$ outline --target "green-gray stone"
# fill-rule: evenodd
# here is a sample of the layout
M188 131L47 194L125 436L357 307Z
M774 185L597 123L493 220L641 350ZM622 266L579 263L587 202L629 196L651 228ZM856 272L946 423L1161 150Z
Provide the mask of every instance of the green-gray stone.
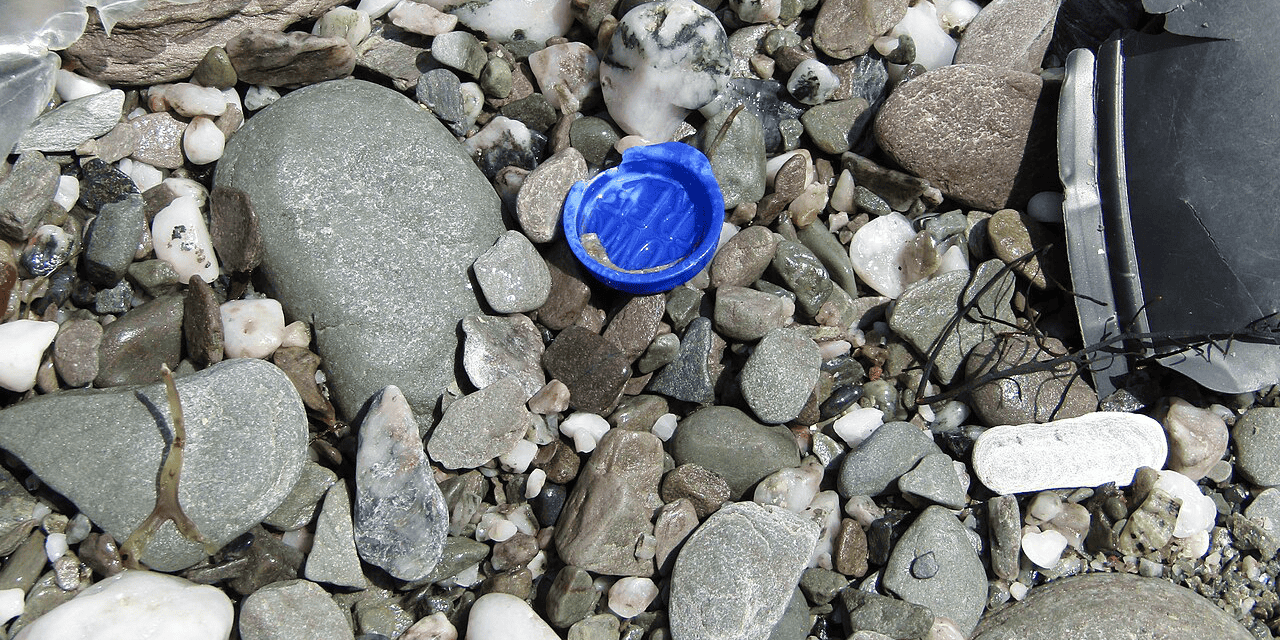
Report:
M973 640L1088 640L1095 638L1160 638L1164 640L1251 640L1254 636L1229 615L1205 598L1187 589L1158 578L1146 578L1126 573L1094 573L1066 578L1033 588L1025 600L987 616L976 631Z
M308 460L304 465L299 479L292 490L279 507L264 519L263 523L282 530L294 530L307 526L316 515L319 503L329 489L337 480L336 474L327 468Z
M756 202L764 196L766 182L766 163L763 127L758 117L744 107L735 114L733 109L726 109L708 119L701 132L701 150L708 156L713 172L721 190L725 209L731 209L745 202Z
M903 534L896 544L882 573L881 584L884 590L908 602L927 607L937 616L949 617L966 637L973 629L985 607L988 590L986 573L964 525L946 508L934 505L926 508ZM915 559L932 552L940 570L926 578L918 578L911 572Z
M178 496L182 507L204 536L218 548L250 529L280 505L299 478L306 455L308 423L303 405L292 383L277 367L257 359L229 360L175 381L185 420L187 438ZM157 475L171 435L169 411L163 384L145 386L65 392L37 397L0 411L0 447L22 460L44 483L70 500L97 525L121 542L150 514L155 502ZM179 535L170 521L161 526L140 559L154 570L177 571L206 557L201 546Z
M800 458L794 436L786 426L767 426L759 423L737 408L726 406L712 406L698 410L683 420L670 441L672 455L677 465L696 464L723 477L731 488L731 499L737 500L761 479L779 469L799 466Z
M857 283L848 248L841 245L839 241L823 224L815 223L799 229L797 233L800 242L816 256L826 269L830 278L851 297L857 298Z
M870 119L863 114L868 114L869 104L864 98L856 97L849 99L824 103L808 109L801 117L801 121L808 136L821 151L831 154L840 154L848 151L861 135Z
M788 602L781 618L774 627L768 640L803 640L807 637L812 626L809 608L804 594L797 586Z
M795 293L798 307L809 317L815 316L829 296L833 285L824 266L814 253L800 243L785 240L778 243L772 264L789 290Z
M231 88L236 84L238 77L229 57L225 49L219 45L210 48L197 65L192 75L192 81L202 86L223 89Z
M570 126L570 144L580 152L589 165L598 166L603 163L616 142L620 139L618 132L605 120L590 116L575 119Z
M489 546L469 538L450 536L444 541L441 560L427 577L420 583L430 583L445 579L453 576L470 566L483 561L489 554Z
M429 112L394 91L360 80L340 80L309 86L287 95L255 116L229 140L214 182L247 192L259 217L264 253L263 269L289 316L312 321L317 344L341 416L349 420L372 394L393 383L402 390L416 415L428 421L442 389L453 379L458 321L480 309L467 276L469 265L495 242L502 229L499 198L456 139Z

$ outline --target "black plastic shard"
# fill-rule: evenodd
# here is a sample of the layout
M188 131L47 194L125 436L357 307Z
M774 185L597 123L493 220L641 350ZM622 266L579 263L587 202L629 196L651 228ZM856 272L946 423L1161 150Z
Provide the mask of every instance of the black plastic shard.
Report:
M1069 257L1078 313L1086 345L1111 341L1114 347L1152 357L1213 390L1228 393L1250 392L1280 381L1280 349L1276 319L1280 304L1280 127L1275 108L1280 96L1280 41L1270 27L1280 18L1280 2L1145 0L1148 11L1165 13L1166 34L1130 33L1104 43L1095 58L1088 50L1076 50L1069 56L1059 112L1059 165L1067 196L1064 203ZM1119 355L1096 360L1092 367L1100 395L1108 394L1129 364Z

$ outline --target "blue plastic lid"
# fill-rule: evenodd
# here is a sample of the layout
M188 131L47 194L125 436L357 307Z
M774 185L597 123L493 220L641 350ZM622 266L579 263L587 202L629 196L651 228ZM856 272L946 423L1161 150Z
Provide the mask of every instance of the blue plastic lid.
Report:
M633 294L662 293L690 280L710 263L718 242L724 214L723 198L707 158L695 148L678 141L625 149L620 165L572 187L564 203L563 224L569 247L589 272L607 286Z

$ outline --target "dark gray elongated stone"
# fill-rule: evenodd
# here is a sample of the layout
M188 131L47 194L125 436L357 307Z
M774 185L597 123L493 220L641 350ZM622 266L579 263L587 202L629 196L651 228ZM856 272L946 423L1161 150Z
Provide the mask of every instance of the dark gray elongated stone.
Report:
M132 192L122 200L103 204L99 209L99 215L94 219L87 238L84 254L84 269L91 279L105 286L113 286L123 277L132 261L142 239L146 221L143 196Z
M466 274L469 266L503 232L498 195L458 144L434 117L406 97L371 83L351 80L324 83L293 92L259 113L232 137L218 166L215 184L246 192L258 216L264 252L263 269L290 317L310 319L340 413L349 421L368 397L389 384L398 384L418 416L429 416L441 391L452 378L458 320L479 308Z
M206 538L220 547L251 528L279 506L299 478L306 454L308 428L305 410L291 382L278 368L257 359L230 360L175 381L185 421L187 439L179 488L179 502ZM170 417L163 384L66 392L38 397L0 411L0 447L20 458L42 481L72 501L87 517L120 542L153 510L157 477L171 432ZM170 522L161 526L140 559L154 570L173 571L185 568L205 557L200 546L180 536Z
M374 397L359 431L359 446L356 462L356 481L354 525L356 547L362 559L383 569L396 578L408 581L420 580L430 574L442 557L443 544L448 533L449 517L445 500L426 458L413 414L404 396L397 387L391 384Z
M1025 600L985 617L973 636L973 640L1086 640L1094 638L1160 638L1164 640L1249 640L1255 637L1226 613L1198 594L1164 580L1121 573L1098 573L1061 579L1033 589Z

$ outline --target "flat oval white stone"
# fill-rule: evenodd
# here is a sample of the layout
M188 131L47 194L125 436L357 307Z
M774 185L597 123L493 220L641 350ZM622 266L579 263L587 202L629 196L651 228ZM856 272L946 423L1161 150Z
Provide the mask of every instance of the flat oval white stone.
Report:
M1048 423L998 426L983 433L975 443L972 455L972 465L978 477L989 489L999 494L1026 493L1058 488L1095 487L1111 481L1122 487L1131 484L1137 469L1144 466L1161 469L1167 457L1167 443L1163 429L1158 422L1144 415L1119 412L1096 412L1077 417Z
M191 640L222 640L229 637L234 619L233 603L217 587L196 584L182 578L148 571L125 571L91 586L21 630L16 638L23 640L88 640L92 638L125 637L141 640L180 638Z
M509 594L494 592L482 596L474 602L468 617L466 640L560 640L555 632L544 620L540 618L524 600Z
M34 388L37 374L43 354L56 336L59 328L57 323L29 320L17 320L0 325L0 387L12 391L22 393Z
M209 164L219 159L224 152L226 139L222 132L210 118L203 116L194 117L183 132L183 149L188 160L194 164L199 165Z

